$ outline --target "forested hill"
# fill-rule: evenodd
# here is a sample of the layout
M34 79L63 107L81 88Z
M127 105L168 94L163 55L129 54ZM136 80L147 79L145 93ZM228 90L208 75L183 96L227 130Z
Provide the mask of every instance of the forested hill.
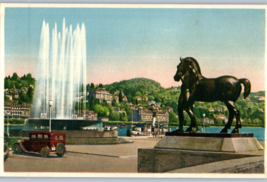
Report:
M106 90L113 94L114 92L118 90L122 90L123 91L125 95L129 95L134 96L136 95L136 92L141 92L141 95L145 94L147 92L157 92L165 90L163 89L165 88L161 87L160 83L157 82L153 80L145 78L134 78L134 79L119 81L121 82L117 82L107 85L104 86Z

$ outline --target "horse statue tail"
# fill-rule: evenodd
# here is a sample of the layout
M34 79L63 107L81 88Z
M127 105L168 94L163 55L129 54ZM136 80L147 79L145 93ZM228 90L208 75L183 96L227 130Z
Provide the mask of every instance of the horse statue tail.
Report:
M246 99L249 95L251 91L251 84L249 80L247 79L239 79L239 83L244 85L244 99Z

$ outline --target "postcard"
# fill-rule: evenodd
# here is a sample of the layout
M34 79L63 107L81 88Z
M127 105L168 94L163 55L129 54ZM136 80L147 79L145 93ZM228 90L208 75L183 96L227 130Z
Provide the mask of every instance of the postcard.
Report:
M1 147L0 176L41 177L107 177L184 178L193 176L197 178L266 178L265 125L266 39L266 5L251 5L146 5L52 4L1 4L1 44L1 86L0 125Z

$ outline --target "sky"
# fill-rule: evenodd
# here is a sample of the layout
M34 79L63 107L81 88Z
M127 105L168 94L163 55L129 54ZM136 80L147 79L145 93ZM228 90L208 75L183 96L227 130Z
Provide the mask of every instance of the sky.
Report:
M28 73L36 74L36 67L38 59L41 29L44 20L49 24L51 33L56 22L58 29L61 29L64 17L67 26L73 26L85 24L86 31L87 83L107 84L137 77L143 77L155 80L164 87L179 86L182 82L174 82L173 77L176 72L176 67L179 63L180 58L193 57L199 62L203 76L213 78L225 75L232 75L238 78L248 78L251 82L253 92L264 90L265 76L265 9L185 9L173 8L169 9L151 8L5 8L5 75L11 75L16 71L20 77Z

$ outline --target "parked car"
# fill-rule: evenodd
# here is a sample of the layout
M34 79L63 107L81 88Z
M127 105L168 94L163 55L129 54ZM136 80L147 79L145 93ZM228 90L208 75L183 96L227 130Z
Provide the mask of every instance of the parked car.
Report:
M8 136L5 132L4 134L4 160L5 162L8 157L9 155L8 139L9 141Z
M66 137L65 133L59 132L35 131L37 132L30 132L29 135L29 139L24 139L20 142L14 144L14 152L15 154L28 153L40 154L42 157L46 157L52 154L56 154L58 157L62 157L65 154L66 150L65 146L66 142Z

